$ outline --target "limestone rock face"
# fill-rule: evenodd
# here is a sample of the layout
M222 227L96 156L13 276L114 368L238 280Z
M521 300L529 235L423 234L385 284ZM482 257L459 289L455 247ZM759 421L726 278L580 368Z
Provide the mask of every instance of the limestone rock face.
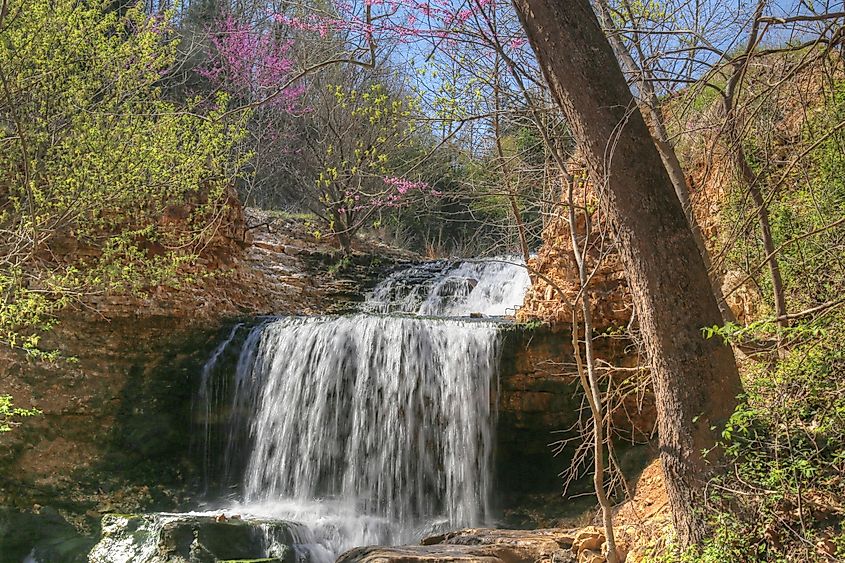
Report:
M644 375L637 349L630 341L614 340L632 321L633 302L611 226L601 210L593 187L586 179L586 174L575 157L569 170L575 177L573 200L576 210L574 226L578 245L585 261L588 278L586 290L582 291L573 245L567 193L543 232L543 244L529 264L533 282L517 315L518 320L525 322L540 320L561 333L561 337L571 339L573 329L583 334L580 296L586 295L591 313L596 357L603 376L608 375L621 385L637 391L622 393L612 413L614 427L622 436L642 442L653 436L656 413L653 393L640 385ZM580 397L575 368L571 365L567 368L577 390L574 395ZM534 407L540 407L542 397L532 397ZM555 412L553 407L536 410Z
M500 563L520 560L511 558L501 550L491 546L438 546L368 547L356 548L345 553L338 559L338 563L413 563L417 562L434 563L472 562L485 563Z
M567 469L575 452L576 442L559 443L572 434L566 431L577 426L581 412L583 394L574 365L571 330L566 324L532 329L516 326L504 339L496 408L498 417L496 451L497 493L503 496L504 525L517 528L561 526L560 516L573 506L560 495L561 481L559 474ZM613 426L626 444L632 438L638 442L644 442L653 434L656 417L653 394L646 392L626 394L613 414ZM608 372L620 385L635 372L639 359L627 339L602 336L594 339L596 355L604 366L615 366ZM583 482L583 492L592 490L592 483ZM535 494L548 494L547 502L537 498ZM509 502L510 497L524 497L517 502ZM573 491L582 491L581 485L574 485ZM557 455L551 455L560 445Z
M200 368L228 328L213 326L201 330L177 319L114 319L109 322L66 318L44 340L45 347L58 346L76 361L34 362L7 349L0 350L0 388L15 397L17 403L37 408L43 412L3 437L4 446L0 451L0 505L11 509L8 528L0 520L0 554L18 553L16 545L23 543L20 562L33 545L52 543L56 537L68 536L64 527L44 524L45 516L55 512L80 532L77 541L84 544L98 528L103 513L174 509L184 503L197 474L191 457L192 413L190 406ZM20 542L20 519L40 522L26 542ZM68 556L60 561L77 561Z
M316 238L303 220L276 217L260 210L244 209L235 200L225 208L229 211L209 243L192 262L183 265L183 274L192 280L179 286L162 285L149 288L143 296L106 293L86 297L80 312L94 317L157 317L180 318L199 323L235 317L271 314L321 314L339 311L362 298L362 291L380 277L392 264L415 257L406 253L362 242L359 249L345 257L330 241ZM81 251L71 245L63 250L71 259ZM176 221L181 214L174 211Z
M573 252L573 243L568 219L569 215L568 206L564 205L557 206L557 215L550 220L543 233L543 243L536 256L529 261L529 266L535 273L532 285L518 314L520 320L540 320L554 325L572 323L572 305L580 290L578 271ZM591 273L588 292L594 327L598 329L627 325L631 317L632 303L620 258L615 248L609 226L600 211L595 211L590 218L589 234L587 238L586 218L582 212L576 216L576 231L579 236L579 246L586 246L587 271ZM574 197L576 205L595 210L598 204L589 184L579 180Z
M577 532L574 538L572 546L573 551L578 554L580 560L584 560L592 562L597 556L601 558L600 551L605 542L605 536L602 530L595 527L587 527Z

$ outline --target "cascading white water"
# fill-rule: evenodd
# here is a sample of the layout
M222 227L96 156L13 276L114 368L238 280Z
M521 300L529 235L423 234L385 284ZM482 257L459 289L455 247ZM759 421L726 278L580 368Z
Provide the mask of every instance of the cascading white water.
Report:
M463 316L475 313L491 317L498 317L514 313L516 308L522 305L524 296L531 283L524 261L510 255L483 260L452 262L441 261L428 263L397 271L375 287L365 305L375 311L384 313L404 312L427 316L448 317Z
M319 519L325 519L328 506L348 521L331 525L346 528L345 547L367 543L391 543L408 541L436 526L481 525L489 518L494 414L491 408L499 350L498 328L494 323L356 315L347 317L287 318L265 325L254 349L246 346L241 354L254 359L239 363L230 417L250 413L248 445L231 441L225 458L246 450L242 506L254 514L273 515L299 521L308 518L309 504L322 500Z
M348 316L286 318L270 321L251 329L243 343L234 373L214 374L223 350L235 339L235 328L213 355L204 371L199 395L203 413L224 412L228 422L217 430L225 447L216 457L223 480L239 481L239 501L229 508L242 514L298 521L308 527L320 549L312 550L311 559L329 559L344 550L359 545L408 543L437 530L490 523L495 399L500 340L498 322L365 313ZM519 307L529 283L524 267L507 259L496 262L436 263L408 268L389 277L373 291L364 310L449 317L477 312L494 317ZM211 459L211 429L206 425L206 459Z
M496 327L488 323L443 322L358 315L350 317L281 320L266 327L252 372L259 384L251 430L254 443L244 481L246 502L289 497L304 499L328 496L352 500L366 513L383 515L402 525L441 513L449 524L478 524L490 513L487 503L492 445L491 430L490 387L498 362L498 341Z

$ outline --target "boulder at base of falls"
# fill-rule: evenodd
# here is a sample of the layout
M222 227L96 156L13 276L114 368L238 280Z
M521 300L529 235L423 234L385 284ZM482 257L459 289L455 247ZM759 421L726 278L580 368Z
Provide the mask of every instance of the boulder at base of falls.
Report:
M89 563L201 563L228 560L253 560L283 563L296 561L295 548L299 524L278 520L262 520L227 518L219 516L164 513L125 515L110 514L102 518L102 537L89 554Z
M19 511L11 508L0 507L0 562L19 563L23 561L49 562L54 561L77 563L85 560L85 555L91 548L94 542L80 533L53 507L39 507L38 512Z
M465 529L423 539L420 546L383 547L379 546L356 548L345 553L338 559L338 563L414 563L418 562L433 563L472 562L495 563L575 563L579 560L577 550L573 550L575 535L572 530L556 529L523 530Z

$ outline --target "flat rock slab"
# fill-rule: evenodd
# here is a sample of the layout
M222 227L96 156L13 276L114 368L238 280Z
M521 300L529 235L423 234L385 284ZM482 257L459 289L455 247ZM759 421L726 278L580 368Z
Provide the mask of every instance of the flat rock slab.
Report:
M336 563L414 563L418 562L437 563L469 562L490 563L516 562L520 560L508 557L504 550L489 546L464 546L436 545L434 546L412 546L384 547L376 546L356 548L346 552L338 559Z
M466 529L425 538L420 546L383 547L379 546L356 548L345 553L338 559L338 563L414 563L418 562L433 563L446 563L472 561L484 563L569 563L577 560L572 548L575 537L574 531L558 529L523 530Z

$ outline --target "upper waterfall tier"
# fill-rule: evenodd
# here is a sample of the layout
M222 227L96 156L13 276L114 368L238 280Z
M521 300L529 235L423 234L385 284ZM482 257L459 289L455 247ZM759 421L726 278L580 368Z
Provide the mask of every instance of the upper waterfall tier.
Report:
M493 317L513 314L523 303L524 297L531 283L523 259L511 256L504 256L480 260L454 262L446 261L428 262L395 272L378 285L369 295L365 308L371 311L385 313L405 312L427 316L452 317L476 314Z

